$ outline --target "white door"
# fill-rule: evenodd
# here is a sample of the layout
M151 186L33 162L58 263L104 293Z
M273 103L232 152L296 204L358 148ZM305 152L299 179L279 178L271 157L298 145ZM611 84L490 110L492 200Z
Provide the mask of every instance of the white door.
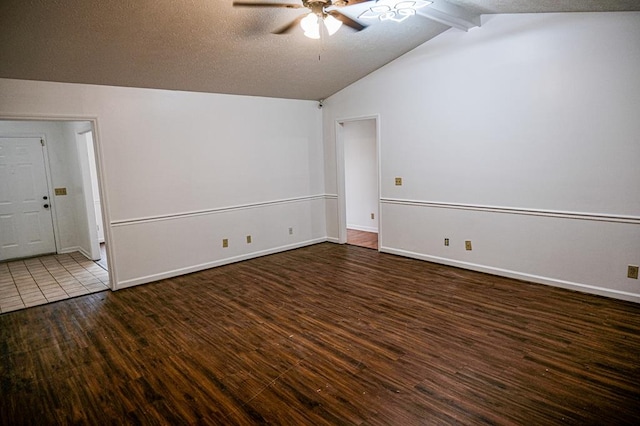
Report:
M33 256L56 252L49 195L45 169L43 146L40 138L0 138L0 260Z

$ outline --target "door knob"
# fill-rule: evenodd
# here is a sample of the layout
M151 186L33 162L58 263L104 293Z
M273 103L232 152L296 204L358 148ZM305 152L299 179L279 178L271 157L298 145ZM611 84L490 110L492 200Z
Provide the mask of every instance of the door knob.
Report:
M49 204L44 204L44 206L42 206L46 209L49 208Z
M48 196L43 196L43 200L47 200L48 198Z

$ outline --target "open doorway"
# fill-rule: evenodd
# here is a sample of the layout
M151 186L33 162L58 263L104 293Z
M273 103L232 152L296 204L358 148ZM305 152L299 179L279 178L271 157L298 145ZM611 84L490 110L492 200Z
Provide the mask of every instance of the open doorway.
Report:
M78 154L82 179L83 197L85 206L88 229L88 246L90 250L89 256L93 260L104 269L108 271L108 263L106 259L106 248L102 212L102 204L100 196L98 177L94 144L94 135L93 130L80 130L77 134L76 138Z
M101 218L102 203L96 205L96 194L99 201L99 177L96 171L93 183L91 178L92 168L96 170L92 121L50 120L28 120L0 119L0 139L4 140L6 148L15 148L16 154L1 167L2 173L15 174L18 183L9 187L4 193L16 201L12 211L18 212L28 201L34 204L28 215L1 215L8 220L0 220L0 233L2 237L0 253L0 276L13 277L0 301L0 312L6 312L109 289L111 285L105 253L100 252L98 230L105 229ZM53 243L37 251L9 250L12 244L24 241L32 246L36 240L49 240ZM99 266L93 260L102 260L105 265ZM42 158L42 164L36 163L35 158ZM39 226L48 223L49 227ZM29 168L25 167L27 158Z
M346 235L346 243L378 250L379 220L379 176L377 130L377 118L366 118L341 122L340 137L344 161L344 192L344 223Z

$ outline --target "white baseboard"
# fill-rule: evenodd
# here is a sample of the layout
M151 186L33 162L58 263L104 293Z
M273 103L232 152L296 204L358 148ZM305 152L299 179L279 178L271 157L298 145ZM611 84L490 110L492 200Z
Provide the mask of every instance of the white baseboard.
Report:
M65 247L67 248L62 248L57 251L58 254L65 254L72 253L77 251L81 251L79 247Z
M255 258L308 246L328 241L326 237L297 243L245 254L238 256L227 258L205 263L146 276L117 282L114 290L122 289L174 277L225 265Z
M585 293L593 294L617 299L640 303L640 294L626 292L603 288L595 286L561 280L504 269L450 259L387 247L380 247L379 251L382 252L436 263L495 275L563 288Z
M378 233L378 228L374 227L371 227L356 225L347 224L347 229L351 229L359 231L368 232Z
M430 255L387 247L380 247L379 251L385 253L471 270L546 285L633 302L640 303L640 294L630 293L584 284L535 275L499 268ZM324 242L339 243L338 238L324 237L256 252L249 253L237 256L155 274L117 282L114 290L122 289L191 273L224 265L299 248ZM65 252L82 251L79 247L65 249Z
M69 247L58 250L57 254L66 254L75 252L79 252L80 253L88 259L93 261L91 254L89 253L81 247L79 246L75 246L77 247Z
M92 260L93 260L91 254L85 251L82 247L78 247L77 251L84 255L87 259Z

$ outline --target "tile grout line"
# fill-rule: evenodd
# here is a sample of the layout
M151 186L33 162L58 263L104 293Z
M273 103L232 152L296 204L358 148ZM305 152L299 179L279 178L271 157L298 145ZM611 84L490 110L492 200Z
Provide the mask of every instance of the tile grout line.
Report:
M23 297L18 286L18 290L25 306L26 307L37 306L48 303L49 301L42 290L39 283L37 279L33 274L33 269L38 267L34 266L36 265L31 265L25 261L24 264L27 271L37 287L41 295L45 302L34 304L36 305L27 306L27 302L25 302L25 298ZM36 260L42 266L44 266L40 258L36 258L32 260L34 264Z
M12 281L22 305L22 309L26 308L26 304L25 306L24 301L22 298L18 287L15 278L14 273L11 268L10 265L11 262L7 262L7 269L11 277ZM3 314L4 312L4 308L1 308L2 312ZM24 265L23 261L20 262Z
M6 313L18 310L42 305L79 296L87 295L108 290L108 287L100 277L84 266L82 262L86 258L82 257L79 261L75 253L42 256L26 260L19 260L5 263L11 280L9 288L11 293L15 292L16 296L9 296L5 298L0 298L0 313ZM24 278L29 277L39 292L24 293L25 287L28 287L31 283L19 287L16 276L23 272ZM81 294L72 294L62 285L60 273L73 279L72 285L81 289ZM14 298L20 302L2 307L3 301ZM45 286L50 283L53 287L51 291L45 291L42 286ZM47 297L47 293L58 293L58 296ZM89 274L91 278L81 278L82 274ZM30 301L38 299L37 303L29 306ZM14 266L13 270L8 266L11 262ZM45 274L48 275L40 279L37 277ZM89 284L88 281L97 281ZM63 293L64 297L58 298Z
M87 272L90 274L108 289L108 285L102 281L99 276L95 274L84 266L84 265L77 261L77 259L73 257L73 253L72 255L72 259L81 267ZM91 261L91 264L98 267L102 269L101 273L106 272L108 275L108 271L104 270L100 265L93 261ZM79 252L78 255L82 255Z
M74 258L73 254L72 254L68 257L78 266L91 275L100 282L102 282L101 280L88 270ZM76 281L81 285L88 291L90 291L82 281L75 276L75 274L68 269L66 267L64 264L62 264L63 268L73 276Z
M65 295L65 297L61 299L53 300L52 300L48 302L53 302L59 300L63 300L72 297L65 289L54 275L47 265L40 260L40 261L47 272L55 282L56 284ZM61 263L57 260L57 255L53 256L51 256L53 260L59 264ZM49 298L46 299L49 300Z

